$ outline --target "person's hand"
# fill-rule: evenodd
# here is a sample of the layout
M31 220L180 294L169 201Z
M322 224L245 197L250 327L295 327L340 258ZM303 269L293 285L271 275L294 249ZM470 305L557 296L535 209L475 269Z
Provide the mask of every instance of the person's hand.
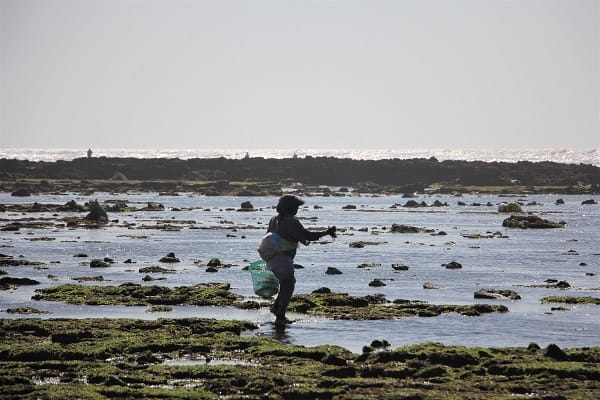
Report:
M337 236L336 231L336 227L334 226L327 229L326 234L330 235L332 238L336 238Z

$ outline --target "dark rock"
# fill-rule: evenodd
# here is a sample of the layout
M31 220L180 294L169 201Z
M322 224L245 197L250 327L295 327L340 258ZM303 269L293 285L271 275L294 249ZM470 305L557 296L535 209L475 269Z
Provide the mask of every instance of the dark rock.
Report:
M403 206L403 207L410 208L416 208L421 207L421 204L414 200L408 200Z
M371 347L376 349L390 347L390 343L386 340L373 340L370 345Z
M392 268L395 270L408 270L409 268L408 266L401 264L392 264Z
M515 228L528 229L539 229L556 228L560 228L564 227L565 223L563 222L554 222L540 218L540 217L531 215L523 216L511 215L510 217L505 219L502 224L503 227Z
M255 210L255 209L251 202L249 201L245 201L241 203L240 210L245 211L250 211Z
M333 267L328 267L325 273L328 275L338 275L343 273L337 268Z
M592 205L599 204L593 199L590 199L582 201L581 205Z
M343 366L347 364L346 360L336 355L332 354L327 354L321 361L322 363L330 365Z
M85 208L84 206L80 205L74 200L70 200L61 207L60 206L59 211L67 211L78 212L82 212L86 209Z
M331 293L331 290L329 288L325 287L320 287L322 288L317 289L312 292L314 294L327 294Z
M91 277L83 276L85 277L73 277L72 279L78 282L91 282L95 281L96 282L100 282L104 281L104 280L103 276L99 276Z
M97 200L89 200L88 205L90 210L89 214L85 218L86 220L97 221L101 221L105 222L109 220L106 211L102 207Z
M153 281L158 280L166 280L166 278L162 277L158 278L154 278L149 275L146 275L141 279L145 282Z
M365 246L372 245L378 245L386 243L387 242L378 242L362 241L358 241L356 242L351 242L349 243L349 247L354 248L364 248Z
M541 348L537 343L533 342L529 344L527 348L531 351L537 351L541 349Z
M511 290L484 289L480 289L480 290L474 293L474 298L483 299L506 300L519 300L522 298L517 293Z
M176 272L175 270L171 269L166 269L159 266L151 266L149 267L144 267L139 269L138 272L143 273L171 273Z
M560 198L555 201L555 205L564 205L565 203L565 201L561 198Z
M342 209L347 210L353 210L357 209L357 206L355 205L345 205L347 206L343 206Z
M41 283L37 281L29 278L19 278L7 277L3 277L1 278L0 279L0 286L9 285L19 285L17 286L26 285L37 285Z
M399 224L392 224L391 229L390 227L390 232L395 233L420 233L425 231L421 228Z
M165 208L163 204L155 202L148 202L146 207L145 207L140 210L145 211L163 211Z
M372 263L368 262L370 263L363 263L357 266L357 268L362 268L360 269L367 268L375 268L381 265L381 264L376 263Z
M423 288L426 289L440 289L441 287L440 285L434 284L430 282L426 282L423 284Z
M95 268L105 268L110 267L110 265L109 263L99 259L93 259L90 263L90 267Z
M523 211L521 207L518 203L512 202L511 203L498 205L498 212L505 213L522 213Z
M448 269L461 269L463 265L455 261L451 261L450 263L440 264L444 267Z
M564 351L558 346L554 344L550 344L546 349L544 353L545 356L553 359L559 361L564 361L568 360L568 357Z
M11 193L11 196L18 197L28 197L32 195L29 189L25 188L19 188Z
M175 256L174 252L169 252L166 256L162 257L159 261L165 263L175 263L180 262L180 259Z
M211 267L215 267L222 266L222 263L220 259L218 258L211 258L207 264L207 266Z
M556 283L556 287L564 289L569 288L571 288L571 285L566 281L558 281L560 282Z
M218 269L214 267L208 266L210 267L207 267L205 271L208 272L212 273L217 272L218 272Z
M373 279L369 284L369 286L374 287L379 287L386 286L386 284L382 281L379 279Z

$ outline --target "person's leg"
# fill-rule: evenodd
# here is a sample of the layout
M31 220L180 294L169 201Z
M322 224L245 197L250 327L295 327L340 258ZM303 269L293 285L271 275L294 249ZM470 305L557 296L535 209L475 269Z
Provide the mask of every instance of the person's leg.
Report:
M280 284L279 293L271 309L271 312L276 315L278 320L285 320L285 314L295 288L295 282L296 282L294 274L293 260L289 257L285 256L279 256L269 261L268 268L274 273L278 279Z

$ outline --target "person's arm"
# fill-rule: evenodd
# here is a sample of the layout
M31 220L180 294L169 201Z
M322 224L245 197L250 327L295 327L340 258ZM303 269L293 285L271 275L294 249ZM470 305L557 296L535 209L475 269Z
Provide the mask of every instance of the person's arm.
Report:
M296 218L295 223L293 228L292 236L298 241L306 245L311 241L315 241L319 239L324 236L329 235L335 238L336 236L336 227L331 227L324 231L310 231L305 228Z

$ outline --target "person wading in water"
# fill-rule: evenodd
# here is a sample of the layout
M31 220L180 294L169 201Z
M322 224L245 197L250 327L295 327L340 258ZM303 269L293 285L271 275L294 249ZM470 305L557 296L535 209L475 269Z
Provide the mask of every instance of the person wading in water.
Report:
M307 246L310 241L314 241L319 239L324 236L329 235L334 238L336 237L336 226L331 227L324 231L310 231L305 228L296 217L297 212L300 205L304 204L304 201L297 197L292 195L284 195L279 200L276 209L278 214L271 218L267 232L272 232L276 233L286 240L296 244L301 243ZM267 261L267 268L273 272L279 280L280 286L279 294L271 308L271 312L276 316L276 325L283 325L290 322L285 315L287 308L293 294L296 280L294 274L294 265L293 260L296 254L296 246L293 249L282 252Z

